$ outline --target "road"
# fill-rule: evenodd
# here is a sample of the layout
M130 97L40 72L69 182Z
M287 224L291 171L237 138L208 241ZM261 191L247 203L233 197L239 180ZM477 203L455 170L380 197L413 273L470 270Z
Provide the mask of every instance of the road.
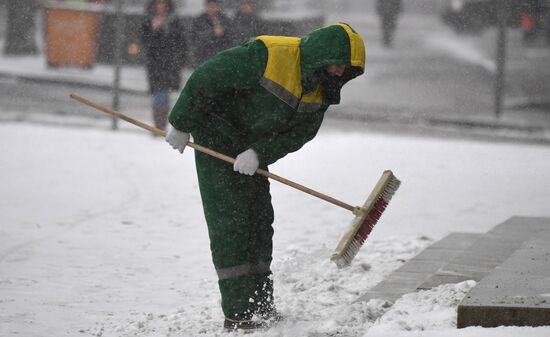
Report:
M493 111L494 63L491 56L495 33L491 31L481 36L457 36L440 22L436 15L404 14L399 23L394 49L384 49L380 43L378 21L373 13L347 13L327 16L327 23L343 21L348 22L361 33L367 46L366 73L346 86L342 94L342 104L329 109L329 116L339 119L359 119L408 123L412 120L429 119L466 120L470 121L494 119ZM110 107L113 93L109 90L90 87L78 87L61 83L39 82L0 76L0 110L5 111L48 113L59 115L100 117L100 113L95 112L70 100L67 94L74 92ZM509 64L507 100L512 102L511 108L518 108L518 101L524 105L532 98L538 100L549 90L550 70L529 66L533 60L533 52L526 53L518 52L517 33L511 33L511 58ZM125 93L121 96L120 111L150 122L149 98L147 94ZM547 60L548 53L543 50L538 52L536 59L541 64ZM528 112L522 111L522 116L530 118ZM537 118L549 118L538 113ZM507 110L506 114L516 113Z
M74 101L69 98L69 94L73 92L109 107L112 107L112 91L95 87L85 86L78 86L67 84L51 82L26 80L24 79L0 77L0 101L2 111L10 112L13 111L21 112L22 114L30 112L39 113L48 113L60 116L86 116L94 118L106 118L102 113L95 111ZM149 118L149 98L147 94L130 93L126 92L121 94L120 99L120 110L129 113L138 118Z

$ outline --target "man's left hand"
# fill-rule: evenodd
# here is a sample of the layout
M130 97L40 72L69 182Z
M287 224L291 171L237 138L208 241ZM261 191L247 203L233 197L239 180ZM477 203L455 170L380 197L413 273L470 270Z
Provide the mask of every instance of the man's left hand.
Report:
M253 176L259 166L259 162L258 157L256 153L253 149L248 149L237 156L233 167L234 171L238 171L239 173L248 175Z

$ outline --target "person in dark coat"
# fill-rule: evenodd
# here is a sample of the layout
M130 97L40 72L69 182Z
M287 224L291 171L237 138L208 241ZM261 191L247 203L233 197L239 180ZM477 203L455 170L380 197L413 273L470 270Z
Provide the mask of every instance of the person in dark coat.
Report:
M235 45L245 41L248 39L264 34L261 20L257 14L256 5L253 1L249 0L244 0L241 4L238 11L235 16L233 20L234 37Z
M232 46L233 42L231 32L231 20L223 13L218 0L206 0L206 11L194 20L192 24L193 43L194 53L194 61L195 65L199 65L215 54Z
M401 0L378 0L376 4L376 11L379 16L381 24L382 34L382 42L385 47L391 47L392 45L395 32L397 24L397 20L402 8L401 4Z
M186 46L185 48L184 30L174 13L175 9L172 0L151 0L146 6L146 18L141 27L141 42L145 55L145 61L150 93L152 97L152 106L154 123L157 128L165 130L167 121L167 116L171 106L170 99L170 91L179 91L181 80L181 70L184 64Z

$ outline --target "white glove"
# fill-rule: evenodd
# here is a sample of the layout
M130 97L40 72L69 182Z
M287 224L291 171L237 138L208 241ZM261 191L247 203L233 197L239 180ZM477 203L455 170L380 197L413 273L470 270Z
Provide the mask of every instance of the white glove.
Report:
M252 149L248 149L237 156L233 167L234 171L238 171L239 173L248 175L253 176L259 166L259 161L256 152Z
M180 131L176 129L171 125L169 124L165 139L172 147L173 148L177 150L181 153L184 151L190 138L190 134L189 133Z

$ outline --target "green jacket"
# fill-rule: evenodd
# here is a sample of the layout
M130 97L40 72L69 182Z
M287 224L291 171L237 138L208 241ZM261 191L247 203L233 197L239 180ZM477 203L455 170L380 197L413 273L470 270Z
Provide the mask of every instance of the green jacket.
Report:
M176 129L193 134L203 128L224 134L244 151L248 148L254 149L258 155L261 167L265 167L292 152L296 151L315 136L322 122L324 114L330 104L338 104L340 87L351 79L363 73L365 54L363 40L348 25L340 24L319 29L300 39L296 45L281 46L289 50L286 59L281 56L286 53L279 48L277 42L266 46L266 41L288 40L288 38L263 36L222 52L213 57L197 68L187 82L169 116L169 121ZM280 94L280 90L291 95L298 95L293 99L297 101L320 88L321 92L319 102L315 109L301 110L294 104ZM324 73L323 68L331 64L340 64L347 65L345 75L335 81ZM288 63L288 58L295 58L296 69L289 69L282 66ZM297 80L302 87L298 90L290 88L286 83ZM275 74L279 85L269 85L272 79L268 74ZM328 99L336 94L337 99Z

